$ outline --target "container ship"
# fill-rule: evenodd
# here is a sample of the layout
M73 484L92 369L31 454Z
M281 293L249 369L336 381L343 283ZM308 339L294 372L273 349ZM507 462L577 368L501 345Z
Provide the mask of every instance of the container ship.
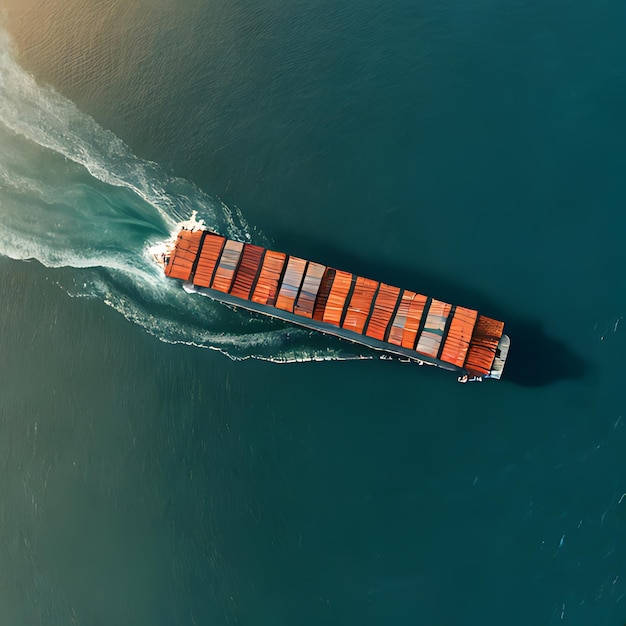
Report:
M217 301L286 321L380 351L391 357L437 367L457 373L459 383L501 378L510 346L510 339L504 332L504 323L480 314L476 310L449 304L407 289L403 289L259 246L232 240L210 231L203 224L193 219L184 223L170 241L153 250L153 256L162 265L166 276L183 281L183 287L187 292L205 295Z

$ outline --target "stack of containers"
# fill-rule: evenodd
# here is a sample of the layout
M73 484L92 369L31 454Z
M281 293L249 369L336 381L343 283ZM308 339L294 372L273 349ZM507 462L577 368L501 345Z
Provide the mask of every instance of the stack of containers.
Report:
M403 297L408 293L410 298L407 315L407 319L405 323L402 338L401 346L410 349L415 349L415 345L417 337L417 332L420 326L423 315L427 312L427 308L428 297L405 290Z
M344 271L336 270L335 276L323 314L323 321L336 326L340 326L341 321L347 297L352 283L353 275Z
M438 355L448 316L451 310L451 305L435 299L432 299L426 320L415 349L419 353L436 358Z
M245 244L241 258L239 267L230 293L234 296L248 300L265 251L264 248L250 244Z
M440 358L444 361L460 367L464 364L477 317L477 311L457 306L447 334L446 339Z
M294 309L295 313L304 317L312 318L317 295L326 269L326 267L317 263L309 262L298 299Z
M332 268L326 268L323 275L318 292L314 306L313 319L317 321L323 321L323 317L325 309L332 287L336 273L336 270Z
M262 304L274 305L276 300L276 296L280 280L287 256L283 253L267 250L264 257L263 263L252 298L252 301Z
M202 287L210 287L215 269L225 243L225 238L208 232L205 236L199 256L195 273L193 279L194 286Z
M189 280L202 238L202 231L193 231L181 230L178 235L176 243L167 263L165 270L165 274L170 277L185 280Z
M481 375L485 375L491 370L496 353L497 347L504 329L504 323L480 315L476 323L464 366L470 373Z
M229 292L231 287L235 271L237 267L244 245L240 242L228 240L225 245L212 284L212 288L225 293Z
M295 257L289 257L286 270L282 281L276 302L276 307L289 312L293 313L296 298L297 298L303 279L307 263L305 260Z
M402 346L403 336L407 333L408 338L411 326L407 330L407 323L415 321L413 332L413 341L411 347L415 344L415 339L421 316L421 312L423 305L419 310L417 317L415 315L411 316L410 313L411 306L416 297L424 298L424 303L426 298L408 290L404 290L398 308L397 312L394 318L389 332L388 341L393 344L398 346Z
M342 327L347 330L351 330L360 334L362 333L369 315L373 299L379 284L377 281L357 276L354 289L345 317Z
M449 363L474 374L484 375L490 371L505 324L480 315L475 310L459 307L409 291L301 259L283 254L249 244L242 244L208 232L181 230L165 269L166 276L192 281L197 287L207 287L264 305L273 306L300 316L343 328L356 334L365 334L371 338L414 351L418 354Z
M380 283L374 306L374 308L367 326L366 335L372 338L384 341L388 325L394 313L400 292L399 288Z

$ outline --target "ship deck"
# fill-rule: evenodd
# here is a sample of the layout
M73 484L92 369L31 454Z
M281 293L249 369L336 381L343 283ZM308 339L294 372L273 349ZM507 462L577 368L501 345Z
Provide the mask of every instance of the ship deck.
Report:
M352 342L400 359L431 365L462 374L463 379L501 378L511 341L504 333L504 323L481 314L476 310L450 304L408 289L404 289L280 252L229 239L203 229L182 227L172 242L164 259L165 275L183 281L186 291L202 294L222 303L278 319Z

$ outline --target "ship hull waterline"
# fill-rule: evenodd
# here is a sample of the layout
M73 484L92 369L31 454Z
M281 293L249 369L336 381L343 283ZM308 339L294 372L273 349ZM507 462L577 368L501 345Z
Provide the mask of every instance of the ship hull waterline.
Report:
M458 368L453 365L425 356L416 356L415 351L410 351L399 346L391 347L388 343L354 333L325 323L307 319L288 312L273 308L269 311L266 305L261 305L207 288L197 287L186 281L182 287L187 293L202 295L220 303L238 308L290 323L301 327L345 340L357 345L364 346L383 353L391 357L416 363L420 365L435 366L452 372L467 373L463 368Z
M169 278L181 280L186 291L206 296L225 305L250 311L331 336L380 352L390 358L432 366L460 374L459 382L501 378L509 351L510 339L504 332L504 323L462 306L454 305L427 296L283 253L229 239L210 231L192 216L169 241L154 247L151 253Z

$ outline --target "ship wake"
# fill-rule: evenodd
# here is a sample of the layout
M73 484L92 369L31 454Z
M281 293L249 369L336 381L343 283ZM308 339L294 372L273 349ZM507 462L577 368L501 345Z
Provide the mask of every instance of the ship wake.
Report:
M18 260L35 259L51 270L51 276L70 296L97 298L163 341L216 349L234 359L258 358L282 362L371 357L370 352L346 349L341 343L271 320L233 312L205 298L188 296L174 281L167 281L149 253L150 247L167 239L193 211L212 229L242 241L251 241L250 229L242 215L209 197L190 182L168 175L159 165L137 158L123 142L50 87L41 85L17 63L8 33L0 27L0 254ZM262 235L255 232L255 243L269 245Z

